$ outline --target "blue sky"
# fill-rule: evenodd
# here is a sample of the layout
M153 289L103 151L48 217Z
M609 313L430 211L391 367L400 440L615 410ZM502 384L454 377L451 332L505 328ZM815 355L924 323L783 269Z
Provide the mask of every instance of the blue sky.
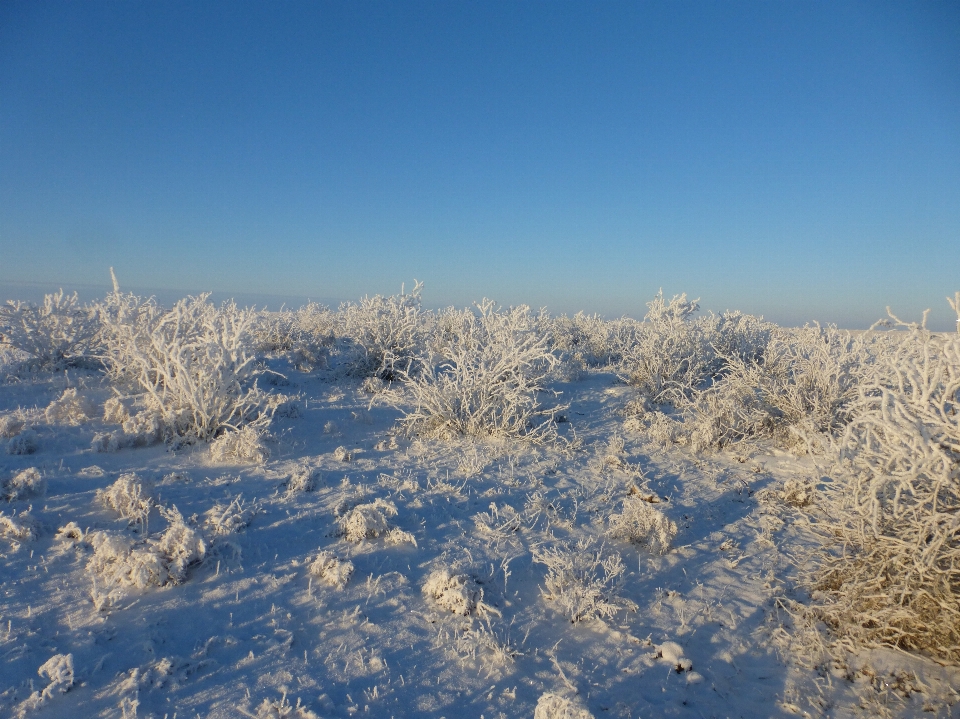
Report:
M0 4L0 287L106 287L111 264L127 287L264 297L352 299L423 281L428 306L466 305L487 295L505 304L545 305L553 311L640 315L656 290L700 296L705 309L739 309L792 325L815 319L860 328L883 316L886 304L911 317L932 306L937 327L954 325L944 297L960 288L960 7L956 3L674 2L254 2L6 2Z

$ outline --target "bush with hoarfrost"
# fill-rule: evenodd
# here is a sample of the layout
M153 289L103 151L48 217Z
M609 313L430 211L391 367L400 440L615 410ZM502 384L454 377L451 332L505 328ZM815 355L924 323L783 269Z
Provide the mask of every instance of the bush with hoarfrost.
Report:
M310 573L325 583L338 589L343 589L348 583L354 572L354 564L348 560L341 560L330 551L322 550L316 556L309 568Z
M228 503L218 502L204 514L204 527L215 536L225 536L237 533L246 528L260 511L260 504L244 502L242 495L238 495Z
M198 528L187 523L175 505L169 508L161 507L160 512L169 525L157 542L156 547L165 560L170 579L176 584L185 581L188 568L203 561L207 554L208 544Z
M423 595L440 608L461 616L468 616L474 614L482 616L491 612L499 615L499 612L483 602L484 591L475 578L466 574L454 573L448 568L441 568L432 572L427 578L422 588Z
M0 438L10 438L14 437L20 433L24 427L25 423L22 418L14 414L0 415Z
M837 477L822 489L822 519L813 525L824 545L809 581L815 592L813 612L839 635L859 642L888 645L929 654L945 660L960 661L960 336L931 332L924 324L906 324L891 314L894 321L907 331L907 337L882 354L872 372L861 384L851 411L854 416L840 442L840 469ZM950 305L960 305L960 292Z
M239 429L245 425L266 426L270 420L270 404L265 393L257 387L256 377L260 372L251 349L250 333L256 319L256 311L249 309L240 309L232 302L217 307L208 301L208 293L180 300L167 312L150 299L146 300L117 291L108 296L101 309L103 343L108 370L114 380L138 388L147 410L158 418L164 437L209 440L228 429Z
M258 706L256 715L245 712L242 713L255 719L321 719L318 715L303 705L298 697L296 705L291 705L285 693L279 701L266 699Z
M6 447L7 453L11 455L28 455L33 454L39 450L39 437L35 430L28 428L21 431L9 440Z
M486 300L476 305L477 313L460 314L461 325L452 332L435 360L425 361L420 375L405 377L416 407L405 414L402 421L408 433L447 438L463 435L480 437L493 436L525 438L534 441L545 441L556 437L554 415L561 407L543 408L537 396L544 390L546 380L557 359L548 346L548 337L537 331L534 318L526 306L496 311L494 301Z
M257 464L261 464L269 458L270 454L269 450L265 443L266 431L261 428L248 425L236 430L227 430L210 443L210 454L213 461L221 463L228 462L249 462Z
M645 499L635 494L623 498L621 513L610 515L607 533L611 538L643 545L655 554L665 554L677 533L677 525Z
M96 501L104 506L113 510L122 518L127 520L129 524L140 524L145 532L150 513L155 503L155 499L152 482L141 479L136 473L128 473L121 475L111 486L96 491Z
M409 543L416 546L416 540L411 534L389 525L388 518L396 516L398 512L394 503L378 498L373 502L361 504L354 506L340 516L338 520L341 535L349 542L358 543L367 539L382 538L389 544L398 544Z
M384 380L396 380L399 372L410 373L414 371L411 365L420 354L425 340L424 325L424 314L421 310L421 292L424 284L417 281L411 293L385 297L378 295L361 299L359 303L345 303L339 307L343 335L354 344L354 355L347 365L351 374L359 376L374 375Z
M539 697L534 714L534 719L594 719L594 715L577 702L553 693L547 692Z
M59 424L77 426L89 420L96 412L94 405L89 399L78 393L76 388L67 388L57 400L52 401L44 411L44 415L48 424L54 425Z
M547 569L544 585L541 590L542 596L573 623L593 619L607 619L624 609L636 609L636 604L620 595L620 590L625 567L619 553L609 552L593 539L581 539L575 544L560 542L554 546L537 548L533 552L534 562L546 565Z
M66 366L90 359L99 329L95 309L80 305L76 293L66 296L62 289L57 293L45 295L43 305L11 300L0 306L0 344L6 344L32 356L40 366L54 368Z
M38 709L57 695L68 692L75 685L74 660L72 654L55 654L37 669L37 674L48 681L47 686L41 691L33 691L30 696L18 705L15 716L21 718Z
M297 368L307 370L326 365L331 351L336 342L337 324L337 316L328 307L312 302L294 311L286 309L276 312L261 312L252 331L253 345L257 353L286 353Z
M0 497L9 502L30 498L43 496L46 490L46 483L37 468L33 467L22 470L12 477L0 481Z
M0 537L5 537L15 543L19 543L36 540L40 532L40 524L30 513L30 508L25 512L13 512L9 515L0 510Z
M715 362L714 352L708 335L701 324L691 320L691 315L700 308L696 300L688 301L685 293L665 302L662 291L647 304L648 310L643 323L637 326L632 344L625 349L622 366L627 382L638 388L641 402L650 408L666 404L677 406L683 403L711 376Z

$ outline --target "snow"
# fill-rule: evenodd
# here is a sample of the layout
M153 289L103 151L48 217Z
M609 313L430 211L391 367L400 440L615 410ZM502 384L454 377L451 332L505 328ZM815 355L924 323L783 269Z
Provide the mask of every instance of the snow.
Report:
M790 612L790 601L805 601L791 549L807 541L798 520L826 470L815 457L791 455L761 441L730 452L695 452L623 419L637 392L608 370L587 369L549 384L566 405L553 442L498 436L430 438L397 431L413 400L388 382L271 361L300 409L275 415L269 432L211 456L210 444L121 443L109 452L95 452L90 443L129 417L108 381L92 369L31 370L0 386L0 426L15 439L30 431L34 452L0 454L0 716L178 717L613 717L960 716L959 668L892 649L853 650L844 663L804 661L818 634Z

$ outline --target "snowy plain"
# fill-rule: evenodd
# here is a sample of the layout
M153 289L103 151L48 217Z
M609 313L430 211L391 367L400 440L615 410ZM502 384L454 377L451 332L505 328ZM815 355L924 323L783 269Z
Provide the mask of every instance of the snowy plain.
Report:
M811 486L830 481L831 457L792 453L763 438L708 452L665 441L642 423L624 419L638 391L613 367L584 367L571 376L551 375L541 395L564 405L549 442L507 437L430 437L399 431L416 402L400 382L375 386L334 366L300 367L281 351L262 355L261 387L296 398L296 410L274 413L261 462L215 455L207 442L161 442L109 447L96 440L118 429L104 411L116 388L97 368L23 368L24 355L4 349L0 416L20 418L34 445L30 453L0 455L0 478L7 482L35 467L39 485L0 504L13 529L0 536L0 717L111 717L498 717L960 717L960 670L955 664L891 648L864 649L828 663L805 653L819 629L799 626L784 600L809 600L797 574L809 539L803 528L803 503L784 501L785 486ZM137 546L169 528L171 506L203 539L202 561L186 561L181 580L123 587L92 570L97 531ZM580 618L563 609L550 557L579 557L601 594L584 600L597 611ZM617 515L638 502L654 507L676 530L658 551L610 531ZM118 517L103 492L133 472L149 499L142 515ZM48 412L65 395L79 398L78 413Z

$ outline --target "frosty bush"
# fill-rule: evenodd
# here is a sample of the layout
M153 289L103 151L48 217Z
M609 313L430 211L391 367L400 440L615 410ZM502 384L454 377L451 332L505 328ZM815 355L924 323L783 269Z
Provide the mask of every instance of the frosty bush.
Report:
M9 455L27 455L35 453L39 448L39 438L36 432L32 429L25 429L8 441L6 450Z
M611 538L643 545L649 548L651 552L662 554L666 552L677 532L677 525L642 497L631 495L623 499L621 514L611 514L609 521L608 533Z
M622 366L628 382L638 388L643 402L651 407L666 404L680 405L711 376L715 363L715 354L702 324L690 320L690 316L700 308L696 301L688 301L685 293L665 302L662 291L647 305L648 310L643 323L636 328L634 343L625 350Z
M431 573L425 582L422 589L424 595L440 608L462 616L467 616L473 614L483 615L492 612L499 613L494 609L483 602L483 590L474 578L465 574L454 574L447 568L441 568Z
M143 589L153 586L163 586L171 579L165 559L156 547L122 534L100 531L91 533L86 540L94 549L94 553L87 566L88 571L104 580L109 588L128 586Z
M319 483L321 477L321 473L319 469L301 465L294 470L286 483L285 487L287 495L313 491Z
M275 313L261 312L252 331L254 346L258 352L275 353L286 353L297 368L306 370L324 366L336 341L337 316L326 307L316 303L309 303L296 311L284 310Z
M160 513L168 523L168 527L160 537L156 544L157 549L165 560L169 577L174 583L182 583L186 578L186 572L189 567L202 561L207 553L207 543L198 529L187 524L175 505L169 508L161 508Z
M23 429L25 422L18 416L11 414L0 416L0 438L11 438L16 436Z
M226 430L210 444L210 455L214 462L249 462L261 464L269 458L270 453L264 441L265 433L262 429L249 425L237 430Z
M341 535L348 541L356 543L369 539L382 537L390 544L397 544L410 543L416 545L416 541L412 535L397 528L390 527L386 518L397 516L396 506L391 502L378 498L374 502L356 505L344 513L338 520Z
M558 360L549 350L547 337L537 333L528 307L524 306L497 311L494 302L485 300L477 305L478 314L463 313L461 326L449 338L439 357L439 365L428 361L420 375L406 377L417 407L405 415L403 421L408 433L451 438L458 435L522 437L540 442L555 436L554 414L559 408L541 408L538 398L550 370Z
M575 701L553 693L547 692L539 697L535 710L534 719L594 719L594 715Z
M43 367L62 367L90 357L93 344L99 328L94 309L80 306L76 293L66 296L62 289L58 293L45 295L43 305L16 301L7 301L5 305L0 305L0 343L7 344L32 356Z
M620 596L619 591L625 567L619 554L606 552L602 545L598 546L594 540L582 539L575 544L560 543L555 546L535 549L533 553L534 561L548 566L542 595L573 623L596 618L603 619L610 618L622 609L632 609L636 607L631 601Z
M724 376L696 396L684 409L686 430L695 449L722 448L748 438L769 437L785 448L811 454L824 452L850 421L859 386L873 361L873 355L865 339L833 327L809 326L798 330L779 330L772 335L759 360L747 360L740 356L725 357Z
M0 510L0 537L5 537L16 542L34 541L39 535L40 525L31 515L28 511L17 514L15 511L9 515Z
M309 572L329 585L343 590L355 571L353 563L347 560L341 560L329 551L321 550L309 567Z
M97 490L96 499L99 503L113 510L122 518L127 520L131 524L139 524L143 527L145 533L148 518L155 501L152 482L142 480L134 472L121 475L112 485L105 489Z
M224 536L234 534L246 528L252 521L260 509L257 504L247 503L243 500L242 495L238 495L230 502L226 504L219 502L205 513L204 525L213 535Z
M259 371L249 350L249 334L257 316L253 310L240 310L233 302L217 307L208 302L208 293L180 300L168 311L163 311L154 302L116 292L109 296L101 311L104 326L103 339L109 371L115 380L132 384L142 391L147 409L158 417L165 435L208 440L228 428L237 429L245 425L265 426L270 419L265 393L258 389L255 378Z
M29 468L21 471L12 477L0 481L0 496L10 502L28 498L42 496L46 490L46 482L36 468Z
M891 316L909 334L881 356L872 374L861 384L853 412L855 416L842 437L840 457L846 473L825 488L825 509L819 532L825 547L811 582L816 591L816 614L838 633L858 640L926 652L945 659L960 660L960 386L960 336L932 333L922 324L907 325Z
M409 372L414 358L420 354L424 341L420 295L423 284L416 281L412 293L386 297L381 296L365 297L357 304L347 303L341 305L340 312L344 335L356 345L356 353L349 365L349 370L352 374L362 376L375 375L385 380L395 380L399 371Z
M550 347L558 355L559 365L568 379L576 379L580 372L588 368L602 367L621 360L622 347L615 337L620 323L607 322L597 315L588 315L583 312L579 312L571 318L563 314L549 322Z
M76 388L66 388L60 398L51 402L45 410L44 415L47 423L52 424L79 425L89 420L96 411L91 401L78 393Z

